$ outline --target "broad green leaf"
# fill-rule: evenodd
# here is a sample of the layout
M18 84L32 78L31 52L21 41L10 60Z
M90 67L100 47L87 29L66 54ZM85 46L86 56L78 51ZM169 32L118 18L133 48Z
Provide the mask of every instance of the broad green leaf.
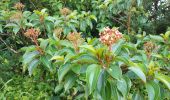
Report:
M38 66L39 60L35 59L31 61L28 66L29 75L31 76L34 69L34 68Z
M146 77L142 70L140 68L136 67L129 67L129 70L133 71L145 84L146 82Z
M14 27L13 30L14 33L17 34L19 32L20 28L21 27Z
M7 23L5 27L17 27L17 24L12 23L8 23L8 25Z
M111 64L111 65L107 70L107 71L112 77L116 79L120 79L122 76L122 71L120 67L118 66L120 65L115 64Z
M73 63L83 63L81 64L85 63L89 63L94 64L96 63L97 65L98 61L95 57L94 57L90 55L85 54L78 57L78 58L73 61Z
M50 60L52 60L63 61L64 59L64 57L62 56L55 55L57 56L53 56Z
M122 93L123 97L126 97L128 90L127 84L125 80L123 78L117 81L117 86L118 90Z
M70 87L71 89L74 84L77 78L76 79L76 75L75 75L71 73L70 75L69 73L65 79L65 81L64 88L66 92L68 89L69 91Z
M90 18L96 21L97 23L97 19L95 15L90 15Z
M150 37L151 39L156 41L159 42L164 42L164 40L161 36L155 35L150 35Z
M146 87L148 94L148 96L149 100L160 100L160 88L158 84L154 82L150 81L151 82L146 83Z
M114 55L118 55L121 51L122 46L124 42L124 40L120 40L119 42L113 45L112 46L112 51Z
M170 90L170 77L159 73L160 74L156 74L155 77L157 79L166 85L169 90Z
M48 57L46 56L42 56L41 58L41 62L44 63L42 64L46 66L44 67L47 67L51 72L52 70L52 68L51 63Z
M98 79L100 72L101 69L99 65L93 64L89 66L88 67L86 71L86 78L90 93L91 94L92 93L95 88L96 90L96 87Z
M35 57L39 55L39 52L37 51L34 51L30 52L26 52L23 56L23 64L27 64L31 62Z
M142 96L139 92L135 92L132 97L132 100L144 100Z
M58 84L55 88L54 92L57 93L61 90L62 90L64 86L62 85L64 84Z
M49 43L49 39L43 39L41 38L37 40L41 41L40 42L40 49L41 47L44 51Z
M66 74L67 74L72 67L73 65L69 63L67 63L65 64L60 66L59 71L58 69L58 73L59 83L61 83L61 82Z
M95 48L91 45L83 45L81 46L80 47L80 48L84 48L93 53L94 55L96 52Z

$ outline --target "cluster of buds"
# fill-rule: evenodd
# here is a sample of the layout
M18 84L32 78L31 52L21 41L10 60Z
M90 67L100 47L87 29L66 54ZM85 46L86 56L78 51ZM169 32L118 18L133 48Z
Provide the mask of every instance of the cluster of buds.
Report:
M156 47L155 44L150 41L145 43L144 44L144 49L148 57L149 59L150 57L152 52L155 48Z
M99 34L100 36L99 40L104 44L110 47L111 45L115 43L121 38L122 38L122 32L121 34L118 30L118 28L116 28L110 29L109 27L105 27L103 31L100 33Z
M27 30L24 34L26 37L30 38L33 42L38 39L38 37L40 34L40 30L38 29L31 28Z
M14 7L16 9L22 11L24 8L26 6L19 2L15 4Z
M70 40L73 44L75 51L78 52L79 50L78 46L80 46L84 41L84 40L81 35L81 33L73 32L71 33L70 33L67 35L67 39Z
M17 12L10 17L10 21L17 21L21 20L23 16L22 12L18 11L20 12Z
M64 15L65 16L71 13L71 10L65 7L65 8L60 9L61 16L62 15Z
M44 51L39 47L38 40L37 41L39 34L40 36L40 30L38 29L31 28L27 30L24 34L24 35L32 40L35 44L37 49L40 53L40 54L44 54Z
M60 39L61 38L61 34L63 31L63 29L59 27L55 29L54 32L53 32L56 37Z
M152 52L154 50L155 46L155 44L150 41L145 43L144 44L144 50L147 52Z

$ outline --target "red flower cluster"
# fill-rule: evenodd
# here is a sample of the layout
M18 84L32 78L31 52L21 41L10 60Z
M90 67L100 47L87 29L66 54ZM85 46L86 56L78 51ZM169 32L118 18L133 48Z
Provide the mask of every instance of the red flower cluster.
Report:
M104 44L108 46L110 46L115 43L121 38L122 38L122 32L121 34L118 30L118 28L116 28L110 29L109 27L105 27L103 31L100 33L99 32L100 37L99 40Z

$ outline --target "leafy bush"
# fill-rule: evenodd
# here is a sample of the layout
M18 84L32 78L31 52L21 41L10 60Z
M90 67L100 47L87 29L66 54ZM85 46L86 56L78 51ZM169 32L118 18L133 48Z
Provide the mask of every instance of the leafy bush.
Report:
M162 31L158 26L162 23L156 24L158 20L167 20L168 13L162 13L162 15L154 14L152 13L163 12L169 10L168 1L161 1L155 2L151 0L148 0L148 6L140 0L104 0L106 1L98 0L72 0L68 1L62 0L44 0L40 2L36 0L21 0L22 4L17 0L3 0L0 4L2 6L0 12L0 40L3 44L0 44L0 62L0 70L2 70L0 81L1 90L0 95L0 99L79 99L112 100L143 100L147 99L152 100L166 100L170 99L170 46L170 32L168 28L168 21ZM153 12L149 6L155 7ZM159 35L154 35L159 31ZM167 8L163 10L159 9Z

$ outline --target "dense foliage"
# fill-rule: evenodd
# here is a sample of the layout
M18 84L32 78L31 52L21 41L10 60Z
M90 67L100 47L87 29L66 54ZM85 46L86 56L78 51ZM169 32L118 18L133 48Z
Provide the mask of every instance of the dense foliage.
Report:
M170 20L170 2L167 0L40 0L2 0L0 3L0 71L0 99L5 100L22 99L26 100L35 99L57 99L61 100L70 99L78 99L82 100L86 99L101 100L170 100Z

